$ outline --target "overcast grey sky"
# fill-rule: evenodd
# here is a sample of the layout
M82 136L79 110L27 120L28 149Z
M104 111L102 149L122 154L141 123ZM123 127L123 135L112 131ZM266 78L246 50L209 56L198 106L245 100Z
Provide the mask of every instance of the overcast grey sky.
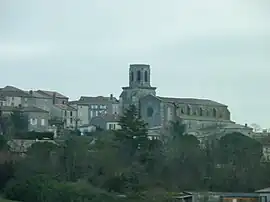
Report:
M0 86L12 85L25 89L45 89L56 90L75 99L82 95L108 95L113 92L118 97L122 86L128 85L128 64L133 63L149 63L152 67L152 85L158 87L157 93L163 96L209 98L229 105L234 120L240 123L257 123L263 127L270 127L269 115L270 111L270 95L268 91L270 86L270 0L72 0L0 0Z

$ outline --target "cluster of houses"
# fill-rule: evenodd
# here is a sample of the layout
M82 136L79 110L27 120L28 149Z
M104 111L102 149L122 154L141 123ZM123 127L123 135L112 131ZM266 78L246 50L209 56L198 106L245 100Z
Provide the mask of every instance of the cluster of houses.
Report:
M11 113L15 109L19 109L27 115L28 119L28 127L29 131L45 132L53 130L58 123L62 124L64 128L73 130L76 128L80 129L82 132L86 130L91 131L91 126L95 125L96 122L103 130L110 129L115 129L118 127L117 123L119 111L119 101L112 95L105 97L102 96L92 97L81 96L79 100L70 102L68 96L63 95L60 93L55 91L41 90L23 90L13 86L7 86L0 89L0 108L3 115Z

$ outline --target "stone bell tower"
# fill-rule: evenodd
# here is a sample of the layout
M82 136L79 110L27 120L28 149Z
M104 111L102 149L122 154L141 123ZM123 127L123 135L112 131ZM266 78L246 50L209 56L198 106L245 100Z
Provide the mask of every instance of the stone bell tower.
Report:
M142 64L131 64L129 68L129 87L134 87L132 88L141 87L151 87L150 76L150 65Z
M120 101L122 109L126 109L129 105L134 104L138 109L139 105L139 99L144 96L149 94L156 95L156 91L155 93L156 87L151 87L151 82L150 65L146 64L131 64L129 67L129 85L128 87L124 87L122 88L123 90L120 96Z

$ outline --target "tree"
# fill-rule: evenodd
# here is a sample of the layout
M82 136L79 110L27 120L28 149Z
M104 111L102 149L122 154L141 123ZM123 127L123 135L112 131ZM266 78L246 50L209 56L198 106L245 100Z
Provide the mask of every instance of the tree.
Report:
M21 133L24 133L28 131L28 118L27 114L23 112L20 108L18 108L13 110L10 116L11 120L12 123L15 130L15 134L17 135Z
M124 113L120 118L119 124L122 128L120 130L116 130L114 134L115 135L115 139L119 142L119 146L121 147L121 151L126 154L126 159L128 159L132 160L132 158L138 151L142 151L148 148L149 144L148 133L146 126L148 125L142 121L144 120L141 120L135 105L131 105Z
M32 144L30 148L29 147L27 151L24 159L17 162L17 167L15 175L16 175L16 178L28 178L31 176L39 174L44 175L48 175L52 177L59 177L60 174L62 174L60 168L60 162L59 158L60 152L61 151L59 146L53 143L49 142L37 142L33 144Z
M235 133L227 134L220 139L219 144L219 148L216 152L220 160L219 163L220 167L218 173L223 172L223 178L218 180L225 182L223 188L231 191L253 191L254 188L258 187L258 178L261 168L262 147L260 143L255 140L240 133ZM256 178L254 174L257 174Z
M166 145L166 155L167 165L165 171L165 180L169 186L171 183L171 189L177 189L185 187L187 189L194 189L200 187L200 180L203 175L203 154L200 148L200 142L195 136L191 135L185 134L185 125L179 121L175 121L177 122L172 122L172 125L170 133L172 137ZM175 176L179 176L176 179Z
M89 172L89 169L91 169L91 158L90 160L91 153L91 149L90 151L92 138L91 137L83 136L71 136L71 137L67 139L61 148L60 159L60 163L62 166L62 176L63 174L65 180L71 181L75 181L83 177L86 177Z
M260 126L258 124L254 123L252 124L251 125L252 129L253 127L254 132L260 132L262 130Z

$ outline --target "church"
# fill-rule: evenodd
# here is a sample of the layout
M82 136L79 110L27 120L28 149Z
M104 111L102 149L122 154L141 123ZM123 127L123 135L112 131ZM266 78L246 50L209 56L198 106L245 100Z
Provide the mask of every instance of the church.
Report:
M227 105L208 99L185 98L163 97L156 94L156 87L151 87L151 69L149 64L131 64L129 68L129 85L122 88L122 92L119 99L120 105L120 109L124 110L131 104L135 105L139 110L141 117L148 125L149 131L161 132L168 128L170 122L180 119L186 124L188 133L192 134L198 137L207 136L212 132L222 131L223 132L244 131L248 136L251 132L249 127L236 124L231 119L231 115Z

